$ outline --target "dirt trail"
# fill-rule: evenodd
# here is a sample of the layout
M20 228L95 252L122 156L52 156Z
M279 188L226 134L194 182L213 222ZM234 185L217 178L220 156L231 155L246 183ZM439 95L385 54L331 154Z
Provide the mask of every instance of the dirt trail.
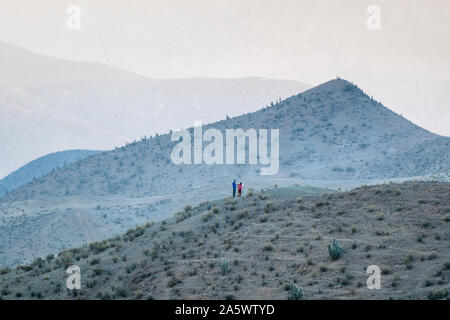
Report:
M81 210L76 210L76 216L82 230L88 242L95 242L98 238L95 233L93 228L89 221L89 219L85 212Z

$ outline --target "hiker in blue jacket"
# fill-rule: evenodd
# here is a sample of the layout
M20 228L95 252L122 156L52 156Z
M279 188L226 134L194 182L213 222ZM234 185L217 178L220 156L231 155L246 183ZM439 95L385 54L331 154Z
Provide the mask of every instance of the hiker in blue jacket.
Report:
M233 191L233 197L235 197L236 193L237 183L236 185L236 180L234 179L232 183Z

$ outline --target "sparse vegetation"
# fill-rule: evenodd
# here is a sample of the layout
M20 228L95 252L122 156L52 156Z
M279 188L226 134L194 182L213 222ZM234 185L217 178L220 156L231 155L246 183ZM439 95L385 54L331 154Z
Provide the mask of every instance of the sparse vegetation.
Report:
M301 283L307 290L308 298L335 298L345 287L348 299L382 297L378 292L366 293L363 279L355 261L369 265L382 256L383 285L388 286L394 298L445 299L446 279L450 264L446 250L445 223L434 218L437 212L446 212L446 203L441 194L440 203L430 207L426 214L434 219L427 220L421 212L404 215L413 208L408 199L416 203L416 195L424 191L409 183L394 186L376 186L384 200L375 204L377 213L384 213L384 219L380 220L366 210L372 203L374 187L359 188L349 192L343 192L322 196L302 196L302 202L297 202L298 194L292 191L286 196L284 188L273 188L264 192L272 204L270 213L264 212L268 202L258 197L218 201L192 206L182 221L176 216L154 224L130 229L121 236L77 248L66 250L51 258L35 259L27 265L11 270L0 271L0 291L2 299L180 299L188 297L235 298L264 298L258 288L279 288L273 292L275 298L302 299L304 292L293 277L301 277ZM64 266L69 262L79 265L83 271L83 290L76 292L63 290L66 274ZM424 246L414 240L420 234L428 250L421 249L414 253L414 245ZM422 279L417 289L407 291L419 273ZM401 200L405 210L399 214L393 211ZM406 234L407 227L415 230L415 234ZM224 214L213 215L213 207ZM341 243L352 249L344 252ZM248 287L252 288L252 297L248 296ZM401 195L396 195L395 189L401 189ZM329 240L328 252L323 248ZM345 215L336 214L340 210L345 211ZM236 207L232 211L225 209L230 206ZM403 251L398 248L408 249L411 253ZM395 231L400 225L402 232Z

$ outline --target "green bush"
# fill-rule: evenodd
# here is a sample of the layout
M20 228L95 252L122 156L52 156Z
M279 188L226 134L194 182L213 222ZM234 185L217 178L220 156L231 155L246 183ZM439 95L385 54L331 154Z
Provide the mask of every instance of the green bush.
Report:
M342 253L342 246L341 248L336 240L337 239L333 239L333 242L331 246L329 244L328 246L329 254L332 259L335 260L339 259Z
M300 288L294 283L292 283L291 286L291 295L290 299L293 300L302 300L303 298L303 290Z
M227 274L229 271L229 264L228 260L224 258L224 260L223 258L220 264L221 272L221 273L223 276Z

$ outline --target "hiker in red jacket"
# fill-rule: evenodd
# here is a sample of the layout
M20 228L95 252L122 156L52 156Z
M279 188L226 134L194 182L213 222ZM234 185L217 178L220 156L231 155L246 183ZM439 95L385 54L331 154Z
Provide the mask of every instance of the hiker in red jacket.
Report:
M238 197L240 197L242 192L242 189L243 185L241 181L238 185L238 189L237 187L238 191Z

